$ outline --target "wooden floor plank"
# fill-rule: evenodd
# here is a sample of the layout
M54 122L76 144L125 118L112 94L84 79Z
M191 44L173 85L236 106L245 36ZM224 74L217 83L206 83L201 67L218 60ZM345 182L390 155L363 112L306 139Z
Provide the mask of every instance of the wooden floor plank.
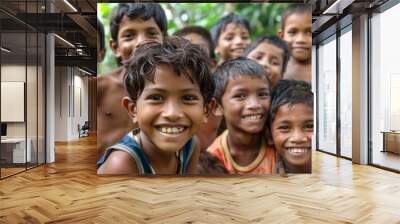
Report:
M156 178L142 177L110 176L102 177L96 176L96 142L94 136L67 143L56 144L56 163L42 166L0 181L0 223L153 223L400 223L400 175L373 167L353 164L349 161L318 152L313 152L313 174L291 175L287 178L269 176L251 177L175 177L160 177Z

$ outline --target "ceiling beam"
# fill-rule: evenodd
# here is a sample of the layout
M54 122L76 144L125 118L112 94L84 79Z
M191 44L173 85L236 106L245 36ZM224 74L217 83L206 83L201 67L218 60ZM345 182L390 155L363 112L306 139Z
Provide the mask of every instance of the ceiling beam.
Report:
M97 32L96 28L93 27L82 15L78 14L67 14L67 16L83 29L89 36L89 37L93 38L97 38Z

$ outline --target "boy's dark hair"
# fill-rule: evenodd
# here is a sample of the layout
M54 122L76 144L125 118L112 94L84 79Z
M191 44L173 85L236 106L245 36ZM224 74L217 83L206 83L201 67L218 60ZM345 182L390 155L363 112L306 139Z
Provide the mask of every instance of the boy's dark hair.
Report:
M157 3L119 3L117 7L114 8L111 14L110 19L110 30L111 36L114 41L118 43L118 36L119 26L124 16L128 17L132 20L140 19L146 21L153 18L163 34L166 36L167 30L167 20L166 15L162 7Z
M206 29L202 27L198 26L188 26L174 33L174 35L178 36L183 37L190 34L196 34L200 36L207 42L210 53L210 55L209 55L211 59L215 59L214 45L210 32Z
M219 66L217 68L213 76L213 78L215 85L215 89L214 96L219 104L223 100L221 100L229 81L238 77L243 76L248 76L267 80L270 88L271 82L270 84L269 76L263 68L263 67L253 60L243 57L239 57L239 58L231 60L226 61Z
M212 78L210 67L210 60L203 49L199 46L191 43L187 40L180 37L173 36L165 39L164 43L151 42L143 45L137 48L133 56L129 60L125 62L126 71L124 80L124 84L127 91L132 100L136 101L141 94L145 86L145 80L153 81L156 68L162 65L169 65L177 75L185 75L194 83L198 84L201 93L204 99L204 105L208 104L210 101L215 88Z
M98 34L100 46L100 48L98 49L103 50L105 49L105 37L104 26L101 21L97 18L97 31L99 35Z
M265 35L258 38L246 48L243 54L243 56L247 57L248 55L249 54L262 43L264 42L269 43L283 50L283 53L282 58L283 56L282 75L283 75L286 69L288 61L289 61L290 57L290 53L289 48L286 42L276 36L269 36Z
M313 110L313 94L311 86L308 82L297 80L285 80L283 79L278 81L272 92L271 97L271 102L269 118L269 124L271 124L275 118L276 113L280 107L287 104L291 105L298 104L304 104L308 106Z
M286 20L290 15L295 14L302 14L307 13L311 14L312 12L311 8L309 4L305 4L298 3L294 4L290 4L283 12L282 15L281 24L281 28L283 32L284 30Z
M214 47L218 45L218 41L221 33L226 27L228 24L232 23L238 25L243 25L248 31L250 35L251 31L251 29L248 20L243 17L231 13L219 19L213 27L212 27L210 32L214 43Z
M229 171L227 170L219 159L213 156L213 155L206 151L200 153L199 160L197 168L199 174L202 175L214 175L229 174Z

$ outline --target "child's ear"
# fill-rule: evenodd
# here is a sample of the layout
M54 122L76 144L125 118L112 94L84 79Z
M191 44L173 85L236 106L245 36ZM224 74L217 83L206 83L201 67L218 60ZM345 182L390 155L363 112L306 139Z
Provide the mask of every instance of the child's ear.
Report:
M283 39L283 31L281 29L278 33L278 37L282 39Z
M123 107L127 110L128 114L132 119L135 124L137 121L136 115L137 113L136 106L135 104L130 97L126 96L124 98L123 96L122 103Z
M220 55L220 48L218 44L217 44L214 49L214 51L216 55Z
M212 112L215 116L223 116L223 108L221 104L217 102L216 103L215 107Z
M217 64L218 64L216 59L214 58L211 59L212 72L214 72L217 66Z
M270 128L267 124L264 128L264 135L266 136L264 136L266 140L268 145L274 145L271 132Z
M109 42L109 45L115 57L119 58L120 56L120 54L118 48L117 42L115 42L115 41L111 39Z
M106 49L103 49L98 52L97 62L100 63L103 61L106 53Z
M217 104L215 99L213 97L208 104L204 107L204 116L205 114L203 122L205 123L207 122L209 117L214 110L215 110L216 104Z

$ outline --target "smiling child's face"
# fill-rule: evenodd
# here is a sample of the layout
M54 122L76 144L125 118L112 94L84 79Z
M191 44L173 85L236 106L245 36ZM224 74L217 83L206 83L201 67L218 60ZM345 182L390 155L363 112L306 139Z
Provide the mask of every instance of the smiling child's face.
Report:
M190 138L197 132L200 127L206 120L206 111L204 105L204 101L198 85L190 80L186 75L182 74L179 76L172 70L170 66L163 65L156 68L154 76L154 83L146 79L144 89L136 102L136 106L133 113L141 131L141 139L143 148L157 150L163 153L173 153L181 149Z
M311 165L311 142L313 131L313 111L311 107L302 103L292 105L286 104L279 107L271 126L271 132L275 147L278 152L289 165L293 167L302 167Z
M163 36L162 32L153 18L151 18L145 21L138 19L133 20L126 16L124 16L119 25L118 38L117 42L111 42L111 47L113 50L114 55L122 60L126 60L130 58L136 48L139 46L149 42L157 42L161 43L163 40Z
M263 41L265 42L260 43L256 48L249 53L247 57L254 60L258 63L263 66L264 70L270 75L269 77L271 81L271 85L275 87L276 82L282 78L283 66L283 57L284 53L283 49L279 48L276 46L268 42Z
M311 13L293 13L286 18L284 26L284 29L281 34L282 39L286 41L291 49L291 53L294 59L298 61L305 62L309 62L311 59L312 40L311 23L311 17L312 19Z
M210 49L207 41L200 35L196 33L189 33L182 37L185 39L189 40L191 43L199 45L205 52L206 50L207 55L211 55L210 54L211 49Z
M223 28L219 37L217 47L216 45L215 51L221 58L224 61L237 58L242 55L245 49L251 42L249 33L245 26L241 25L242 24L229 23L224 29Z
M223 115L227 124L227 128L231 131L235 131L250 134L256 134L261 132L266 121L268 112L270 105L270 89L267 80L243 75L234 79L230 79L223 95L221 99Z

